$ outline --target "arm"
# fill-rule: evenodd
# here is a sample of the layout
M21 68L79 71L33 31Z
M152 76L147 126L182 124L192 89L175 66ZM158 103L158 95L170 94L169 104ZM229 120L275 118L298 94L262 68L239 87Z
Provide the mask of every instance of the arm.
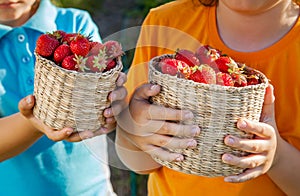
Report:
M58 141L63 139L67 139L76 141L81 139L77 136L72 135L72 129L68 128L63 129L59 131L55 131L49 128L48 128L35 118L34 118L32 113L32 109L34 105L34 96L29 96L19 101L19 108L20 112L10 116L6 117L0 119L0 135L1 139L0 148L0 161L13 157L22 152L32 145L36 141L45 133L46 133L48 137L54 140ZM40 127L44 126L43 132L38 130L38 127L42 128Z
M230 137L234 139L233 142L229 142L229 137L225 138L225 143L230 146L250 152L251 154L245 157L237 157L227 154L222 157L224 162L230 164L239 166L246 169L244 173L236 176L230 176L224 179L225 181L232 182L242 182L257 177L262 174L268 174L271 179L288 195L299 195L300 191L299 183L300 179L299 162L300 164L300 151L281 138L277 129L274 112L274 103L275 99L273 93L273 87L269 86L266 91L266 94L261 117L261 122L252 122L246 119L238 121L238 127L242 130L251 133L257 136L252 140L243 140L239 138ZM245 124L241 123L245 121ZM228 159L229 156L232 159Z
M22 99L19 103L19 108L20 112L10 116L2 118L0 118L0 136L1 140L0 147L0 162L17 155L22 152L28 148L42 136L45 134L48 138L54 141L59 141L64 140L72 142L77 142L87 138L94 137L96 134L90 131L85 131L78 133L73 132L73 128L64 128L60 130L55 130L49 127L33 116L34 96L30 95Z
M136 90L130 102L128 109L122 112L118 120L118 124L116 140L116 149L119 156L125 165L134 171L140 173L148 173L162 166L154 161L153 157L157 157L163 160L170 161L182 161L184 156L178 153L172 153L166 149L179 149L192 148L196 146L196 141L192 138L200 133L199 127L194 125L185 125L173 122L175 121L181 121L190 120L193 118L193 114L189 111L178 110L150 104L149 97L159 93L160 89L158 85L145 84ZM184 136L184 138L172 137L174 136Z

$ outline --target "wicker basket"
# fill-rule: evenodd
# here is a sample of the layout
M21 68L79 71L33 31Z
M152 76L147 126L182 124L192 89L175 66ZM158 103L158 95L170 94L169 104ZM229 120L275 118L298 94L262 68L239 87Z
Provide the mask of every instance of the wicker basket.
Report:
M224 137L229 134L244 138L250 138L253 136L237 129L236 124L238 118L244 117L250 120L259 121L261 111L268 80L262 73L258 72L263 82L257 85L251 85L244 87L227 87L219 85L213 85L198 83L191 80L183 79L164 74L157 70L156 66L162 58L169 57L173 57L173 55L163 55L153 58L149 63L149 82L161 85L161 91L158 95L151 98L154 104L158 104L177 109L188 109L192 111L195 117L191 123L198 124L201 128L201 132L200 136L196 137L197 147L193 149L176 150L172 152L178 152L183 154L185 158L183 162L169 162L156 159L157 162L171 169L185 173L211 177L232 175L241 173L243 169L223 163L221 159L222 154L228 152L240 157L248 154L229 147L224 144Z
M103 112L105 108L109 107L110 103L107 98L109 92L114 90L117 77L123 66L120 58L118 59L117 66L108 72L98 73L86 73L67 70L62 68L51 61L35 53L36 58L34 86L34 92L36 103L33 112L35 117L42 120L47 125L56 129L61 129L65 127L72 127L76 131L90 130L94 131L99 129L104 124L105 120L103 116Z

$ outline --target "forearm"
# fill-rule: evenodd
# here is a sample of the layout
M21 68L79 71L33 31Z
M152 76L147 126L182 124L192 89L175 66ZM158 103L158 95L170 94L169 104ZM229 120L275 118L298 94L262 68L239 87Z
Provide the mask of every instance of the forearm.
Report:
M280 138L278 142L277 151L277 158L276 158L273 166L268 172L269 177L288 195L300 195L300 188L299 184L300 180L300 151L295 148L287 142Z
M136 172L137 173L143 174L147 174L155 170L156 169L161 167L161 165L154 161L150 155L142 151L138 148L126 137L125 130L124 130L118 126L117 125L116 138L116 150L119 157L124 164L130 169Z
M0 136L1 140L0 145L0 162L12 157L22 152L32 145L35 141L39 139L43 134L35 129L29 122L28 120L24 118L21 114L17 113L8 117L2 118L0 120Z

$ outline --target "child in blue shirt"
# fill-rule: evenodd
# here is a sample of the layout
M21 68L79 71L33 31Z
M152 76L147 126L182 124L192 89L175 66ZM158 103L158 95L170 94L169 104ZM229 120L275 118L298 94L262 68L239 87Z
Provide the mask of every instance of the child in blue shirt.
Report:
M29 143L28 147L33 141L37 140L33 145L21 154L0 163L0 195L4 195L8 196L13 195L31 196L48 195L78 195L83 196L98 195L115 195L112 189L108 164L107 155L106 133L114 129L115 122L113 114L117 115L119 111L112 112L113 108L107 108L104 113L106 116L109 129L102 129L102 135L80 142L69 142L65 140L56 142L43 135L38 141L37 139L42 135L37 134ZM35 44L38 37L45 32L52 32L56 30L62 30L66 32L80 32L87 35L91 35L94 41L101 41L97 27L87 12L81 10L69 8L58 8L51 4L50 0L28 0L26 1L5 1L5 3L0 2L0 43L1 47L0 54L0 112L4 117L2 120L9 118L19 112L18 105L19 101L24 97L33 93L34 69L34 64L35 60L34 55ZM122 84L125 82L124 75L117 80L119 88L112 92L109 97L111 101L118 103L122 103L126 95L126 91ZM27 118L26 113L29 111L25 109L23 112ZM10 126L15 126L17 122ZM63 135L60 139L65 139Z

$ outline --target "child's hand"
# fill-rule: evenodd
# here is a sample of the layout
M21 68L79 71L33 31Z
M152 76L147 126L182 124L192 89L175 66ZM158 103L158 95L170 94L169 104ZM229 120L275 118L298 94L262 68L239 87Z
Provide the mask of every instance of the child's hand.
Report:
M193 118L193 114L189 111L178 110L151 104L149 101L150 96L153 96L159 93L160 87L156 85L146 84L136 90L129 105L129 110L124 110L118 123L118 124L122 130L122 135L129 141L141 150L149 154L152 158L156 157L162 160L171 161L182 161L184 156L178 153L172 153L166 149L179 149L192 148L196 146L196 141L192 138L200 133L199 127L195 125L184 125L176 122L190 120ZM183 136L183 138L175 137L173 136Z
M125 73L121 72L120 73L116 82L117 88L109 94L108 99L110 100L111 104L110 108L105 109L103 114L106 118L106 125L99 130L103 133L107 133L113 131L116 127L116 118L127 105L125 100L127 95L127 91L125 87L123 86L126 82L127 81L127 77Z
M35 103L34 95L30 95L20 100L19 105L19 109L21 114L28 119L33 127L38 130L44 134L50 139L54 141L59 141L64 140L72 142L76 142L96 136L98 134L91 132L93 131L85 131L78 133L73 133L73 129L71 128L64 128L60 130L56 130L49 127L44 124L38 119L34 117L33 112L33 107Z
M277 146L277 137L279 137L278 131L276 125L274 114L274 100L273 87L269 86L266 91L266 93L260 122L255 122L244 119L240 119L237 124L238 128L246 132L251 133L255 135L254 139L243 139L232 136L227 136L224 141L226 145L251 153L250 155L243 157L238 157L228 154L224 154L221 159L226 163L247 169L243 173L239 175L226 177L224 180L228 182L243 182L257 177L267 172L271 167L273 163Z

